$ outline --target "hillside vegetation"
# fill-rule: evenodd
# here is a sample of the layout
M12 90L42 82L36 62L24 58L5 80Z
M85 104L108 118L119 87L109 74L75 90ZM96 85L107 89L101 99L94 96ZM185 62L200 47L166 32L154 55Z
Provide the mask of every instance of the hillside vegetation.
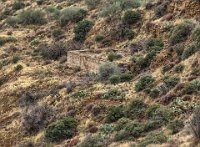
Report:
M172 146L179 147L194 147L200 145L200 0L67 0L0 0L0 146L4 147L51 147L55 146L62 147L135 147L158 146L167 147ZM98 70L93 68L97 66Z

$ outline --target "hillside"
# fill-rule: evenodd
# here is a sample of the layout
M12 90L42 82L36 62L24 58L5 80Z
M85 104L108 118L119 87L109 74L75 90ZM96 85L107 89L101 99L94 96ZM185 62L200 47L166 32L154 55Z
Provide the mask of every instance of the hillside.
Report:
M60 147L138 147L154 146L171 147L194 147L200 145L200 34L200 0L194 0L25 0L0 0L0 146L5 147L51 147L55 146Z

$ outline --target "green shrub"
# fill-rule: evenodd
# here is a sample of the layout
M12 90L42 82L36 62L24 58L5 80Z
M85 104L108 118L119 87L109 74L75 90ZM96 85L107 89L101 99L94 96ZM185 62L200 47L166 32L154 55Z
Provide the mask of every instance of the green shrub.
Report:
M172 31L170 38L170 43L173 45L178 44L176 43L184 42L188 37L190 35L193 28L193 24L191 22L187 21L186 21L182 23L177 25Z
M191 75L198 76L200 76L200 66L196 67L195 66L192 70Z
M84 42L87 34L91 29L92 28L94 24L90 21L86 20L84 20L80 22L75 26L74 31L75 35L74 40L82 42Z
M43 4L45 0L36 0L37 5L42 5Z
M63 43L59 42L52 45L42 44L37 48L37 50L41 55L43 58L53 60L58 60L62 55L66 53L66 47Z
M14 57L13 55L12 62L13 63L15 64L21 59L19 55L15 55Z
M178 77L174 77L166 76L166 78L165 76L163 80L167 87L172 88L173 88L180 82L180 78Z
M127 123L124 128L124 129L120 131L115 135L114 140L117 141L125 140L129 140L140 137L142 134L144 130L144 124L137 122L129 122L131 123Z
M144 90L152 85L155 80L152 76L148 75L143 77L135 84L135 91L138 92Z
M167 2L163 2L163 3L157 6L154 11L155 13L156 18L159 18L165 15L166 13L167 7L169 3Z
M168 129L172 130L172 133L175 134L179 132L183 129L184 125L183 121L181 120L177 120L177 119L169 123L167 127L168 127Z
M147 105L148 104L146 104L141 100L135 100L131 102L126 109L126 115L127 117L132 119L143 118L144 116L145 110L146 112Z
M96 7L100 2L102 0L85 0L85 4L90 8L92 9Z
M174 70L176 71L174 72L181 73L182 73L184 69L185 66L182 64L178 64L180 65L176 65Z
M151 90L149 94L150 97L153 98L157 98L159 96L160 92L160 90L156 88L152 90Z
M108 99L120 100L124 99L125 95L126 94L122 93L122 91L118 89L114 88L115 89L111 89L104 93L103 94L101 97L103 99L107 99L110 98Z
M123 57L121 56L123 55L119 54L115 53L117 52L111 52L107 55L109 56L107 57L110 62L115 61L113 60L117 60Z
M24 8L25 6L26 5L22 2L24 1L18 0L16 1L15 1L12 7L13 10L19 10Z
M42 10L26 10L22 12L17 16L18 18L19 23L18 21L18 23L25 25L33 25L31 24L36 25L41 25L45 23L46 23L45 14Z
M72 138L75 134L77 126L77 123L75 119L70 117L66 117L62 119L57 121L58 122L54 122L48 126L45 133L45 137L48 141L53 142L58 142L63 140L66 139Z
M121 118L124 117L124 107L123 106L120 106L116 107L109 108L111 109L109 110L107 115L106 116L106 122L110 123L115 122Z
M72 97L77 98L83 98L87 96L88 95L86 91L81 90L81 91L76 92L72 94Z
M8 76L1 76L0 79L0 86L1 86L9 80Z
M104 17L111 16L112 16L122 11L133 8L136 8L140 6L140 2L137 0L112 0L107 3L105 3L105 6L104 6L102 11L100 12L100 16Z
M192 37L194 41L200 42L200 26L197 26L192 32Z
M195 110L192 118L189 124L190 124L191 130L195 138L199 140L200 138L200 122L199 124L200 120L200 106L197 106Z
M146 117L149 119L153 118L156 111L156 110L160 108L160 105L152 105L148 107L146 111Z
M149 49L156 46L159 47L163 48L164 46L164 45L163 41L159 38L152 38L148 41L147 46L148 50Z
M65 26L67 24L71 21L72 22L78 22L82 20L84 20L82 19L86 16L87 12L84 10L80 8L73 7L69 7L65 9L63 9L60 13L60 24L61 26Z
M194 54L198 51L199 51L200 47L200 45L197 44L197 43L193 43L191 44L187 47L186 48L183 52L182 55L182 59L184 60L188 58Z
M113 75L118 75L119 71L119 69L117 65L113 63L109 62L107 62L105 63L101 65L100 64L99 71L100 80L107 80Z
M14 70L17 72L21 71L23 68L23 66L19 64L18 65L14 67Z
M138 147L145 147L150 144L161 144L167 142L167 138L162 132L160 133L151 133L143 140L138 143Z
M181 57L183 53L185 47L186 46L182 43L178 44L177 43L174 47L173 45L173 48L175 51L178 57Z
M104 38L105 37L101 35L97 35L95 38L96 43L97 42L101 42Z
M126 11L122 19L123 23L126 24L131 25L136 23L141 20L141 13L140 12L128 10L129 11Z
M61 11L53 6L48 6L46 10L50 15L51 13L51 17L52 15L54 19L59 19L61 14Z
M194 80L192 81L185 86L184 90L183 90L185 94L188 94L199 93L200 89L200 80Z
M0 46L2 46L7 43L11 42L15 42L16 40L16 38L12 37L0 37Z
M118 75L112 75L109 79L110 83L112 84L116 84L120 82L120 76Z
M133 78L133 74L129 72L124 72L126 73L121 73L120 76L120 81L123 82L128 82L132 80Z
M55 29L52 31L52 35L55 39L56 38L62 35L63 33L61 29Z

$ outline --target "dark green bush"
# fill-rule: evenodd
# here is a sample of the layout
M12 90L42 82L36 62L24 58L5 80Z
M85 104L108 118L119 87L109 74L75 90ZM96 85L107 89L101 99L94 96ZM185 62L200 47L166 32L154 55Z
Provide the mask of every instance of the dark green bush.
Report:
M156 89L152 89L149 94L150 97L153 98L157 98L158 97L160 93L159 89L155 88Z
M25 25L33 25L31 24L36 25L42 25L46 23L45 14L42 10L26 10L22 12L18 15L18 21L19 21L18 23Z
M102 0L85 0L85 4L90 8L92 9L96 7L100 2Z
M26 5L22 2L24 1L18 0L16 1L15 1L12 7L13 10L19 10L24 8L25 6Z
M117 65L113 63L109 62L102 64L99 69L99 72L100 80L107 80L113 75L118 75L119 73L119 69Z
M74 40L82 42L84 42L87 34L91 29L92 28L94 24L90 21L86 20L82 20L84 21L78 22L79 23L75 26L74 31L75 35Z
M36 0L37 5L42 5L43 4L45 0Z
M167 7L169 3L167 1L165 2L164 2L156 7L154 11L155 13L156 18L159 18L165 15L166 13Z
M152 76L148 75L143 77L135 84L135 91L138 92L144 90L152 85L155 80Z
M147 46L148 50L149 49L156 46L159 47L163 48L164 46L164 45L163 41L159 38L152 38L148 41Z
M137 11L133 11L129 10L127 11L126 11L122 19L123 23L126 24L131 25L136 23L141 20L141 13Z
M192 118L189 124L190 124L191 130L195 138L199 140L200 138L200 122L199 124L200 120L200 106L197 106L195 110Z
M23 66L19 64L18 65L14 67L14 70L17 72L21 71L23 68Z
M126 73L121 73L120 76L120 81L123 82L128 82L132 80L133 78L133 74L129 72L124 72Z
M106 122L110 123L115 122L121 118L124 117L125 113L124 115L124 107L123 106L120 106L116 107L109 108L111 109L109 110L107 115L106 116Z
M145 147L150 144L161 144L167 142L167 138L162 132L160 133L151 133L143 140L138 143L138 147Z
M0 46L2 46L7 43L11 42L15 42L16 40L16 38L12 37L0 37Z
M177 120L177 119L169 123L167 127L168 127L168 129L172 130L172 133L175 134L179 132L183 129L184 125L183 121L181 120Z
M196 67L195 66L192 70L191 75L198 76L200 76L200 66Z
M182 56L183 61L184 60L188 58L194 54L198 51L200 50L200 45L197 44L197 43L193 43L191 44L187 47L186 48L183 52L181 58Z
M200 26L197 26L192 32L192 37L194 41L200 42Z
M160 108L160 105L152 105L148 107L146 111L146 117L149 119L153 118L156 111L156 110Z
M114 88L112 89L111 89L104 93L103 94L101 97L103 99L110 99L119 100L123 100L125 96L124 92L123 94L121 90Z
M192 81L185 86L184 90L183 90L185 94L188 94L199 93L200 89L200 80L194 80Z
M61 29L55 29L52 31L52 35L55 39L56 38L63 34L63 33Z
M146 104L141 100L135 100L131 102L126 109L126 115L127 117L132 119L143 118L145 114L146 108L148 107L147 104Z
M172 88L176 86L180 81L180 78L178 77L174 77L166 76L166 78L165 76L163 80L167 87Z
M120 76L118 75L112 75L109 79L110 83L112 84L116 84L120 82Z
M123 55L119 54L115 53L117 52L111 52L107 55L109 56L107 57L110 62L115 61L113 60L117 60L123 57L121 56Z
M114 140L117 141L125 140L129 140L140 137L144 131L144 124L137 122L129 122L131 123L127 123L124 128L124 129L118 132L115 136Z
M104 38L105 37L101 35L97 35L95 38L96 43L97 42L101 42Z
M75 135L77 126L77 123L75 119L70 117L66 117L62 119L49 125L47 129L46 128L45 137L46 139L51 142L57 142L62 141L62 140L71 138Z
M172 31L170 38L170 41L171 45L174 45L181 42L184 42L188 37L190 35L193 28L193 24L191 22L187 21L186 21L182 23L177 25Z
M81 91L76 92L72 94L72 97L77 98L83 98L87 96L89 94L85 91L81 90Z
M180 65L176 65L174 70L176 71L174 72L181 73L182 73L184 69L185 66L182 64L178 64Z
M86 16L87 12L84 10L79 8L73 7L69 7L65 9L63 9L60 13L60 25L63 26L67 25L70 21L73 22L78 22L82 20L84 20L82 19Z

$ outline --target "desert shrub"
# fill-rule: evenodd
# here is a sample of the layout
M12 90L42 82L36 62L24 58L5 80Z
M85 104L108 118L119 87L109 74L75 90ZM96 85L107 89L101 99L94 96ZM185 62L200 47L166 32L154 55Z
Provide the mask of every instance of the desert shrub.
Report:
M52 6L48 6L46 10L46 13L47 11L49 15L50 13L52 17L53 16L54 19L59 19L60 18L60 14L61 14L60 10Z
M184 69L185 66L182 64L178 64L180 65L176 65L174 70L176 71L174 72L181 73L182 73Z
M175 134L179 132L183 129L184 125L183 121L181 120L177 120L177 119L173 121L168 124L167 128L171 130L172 130L172 134Z
M85 91L81 90L81 91L76 92L72 94L72 97L77 98L83 98L87 96L89 94Z
M104 99L110 99L119 100L123 100L125 96L124 92L123 94L121 90L114 88L112 89L111 89L106 92L102 94L101 98Z
M120 82L120 76L118 75L112 75L109 79L110 83L112 84L116 84Z
M123 82L128 82L132 80L133 78L133 74L129 72L124 72L126 73L121 73L120 76L120 81Z
M61 29L55 29L52 31L52 35L55 39L56 38L62 35L63 33Z
M191 75L198 76L200 76L200 66L192 68Z
M135 91L138 92L144 90L152 85L155 80L152 76L148 75L146 76L144 76L141 78L139 80L135 85Z
M23 66L19 64L18 65L14 67L14 70L17 72L21 71L23 68Z
M15 26L19 21L17 17L8 17L5 22L7 25L11 26Z
M159 38L151 38L147 43L147 48L149 49L156 46L156 47L160 47L163 48L164 46L164 45L163 41Z
M101 42L104 38L105 37L101 35L97 35L95 38L96 43L97 42Z
M12 6L12 9L15 10L19 10L25 7L25 4L22 2L24 1L18 0L17 1L16 0Z
M37 5L42 5L43 4L45 0L36 0Z
M125 128L127 124L132 122L133 121L128 118L124 117L123 117L121 118L117 121L115 126L114 129L114 130L118 132L119 131Z
M192 32L192 37L194 41L200 42L200 26L197 26Z
M153 98L157 98L159 96L160 92L160 90L156 88L154 89L152 89L149 94L150 97Z
M106 116L106 122L110 123L115 122L121 118L124 117L124 107L122 106L117 106L119 107L114 107L110 108L107 115Z
M141 20L141 13L137 11L133 11L129 10L127 11L126 11L122 19L123 23L126 24L131 25L136 23Z
M185 41L191 33L191 32L193 28L193 24L191 22L187 21L186 21L182 23L181 23L174 27L170 36L170 42L173 46L174 45L181 42Z
M143 140L138 143L138 147L145 147L150 144L161 144L167 142L167 138L162 132L160 133L152 133L148 134L148 136Z
M51 109L47 106L45 105L41 105L43 106L35 106L29 107L29 109L25 112L23 113L22 118L22 128L25 133L31 134L36 133L41 129L42 129L48 124L48 120L50 116Z
M12 63L16 64L21 58L19 55L14 55L12 58Z
M188 94L199 93L200 89L200 80L194 80L192 81L186 85L184 89L183 90L185 94Z
M172 77L168 76L165 76L163 80L167 87L169 88L173 88L180 82L180 78L178 77L170 76Z
M8 81L8 77L6 76L1 76L0 79L0 86L1 86Z
M62 140L71 138L75 135L77 126L77 123L75 119L71 117L64 117L64 118L50 124L47 128L45 133L45 137L48 141L53 142L57 142L62 141Z
M123 57L121 56L123 55L119 54L115 53L117 52L111 52L107 55L109 56L107 57L110 62L115 61L113 60L117 60Z
M150 118L154 117L155 111L160 108L160 105L152 105L148 107L146 111L146 116L148 119L152 119Z
M16 38L12 37L0 37L0 46L2 46L7 43L11 42L15 42L16 40Z
M93 22L86 20L82 20L84 21L81 21L75 26L74 31L75 35L74 40L77 41L84 42L87 34L91 29L94 24L93 23Z
M102 64L99 68L99 72L100 80L107 80L113 75L117 75L119 73L119 69L117 65L113 63L109 62Z
M155 12L155 16L158 18L159 18L165 15L166 13L167 7L169 3L167 2L168 1L164 2L156 7L154 11Z
M177 45L173 46L173 48L175 51L178 57L181 57L183 53L185 46L185 45L181 43L179 44L175 44Z
M111 0L113 1L109 1L108 4L107 2L100 13L100 16L104 17L111 16L115 15L117 13L121 12L121 11L133 8L136 8L140 6L140 2L137 0Z
M115 135L114 140L117 141L126 140L130 140L134 138L137 138L141 136L144 130L144 124L137 122L129 122L131 123L127 123L124 128Z
M31 24L36 25L41 25L45 23L46 23L45 14L42 10L26 10L22 12L18 15L18 21L19 21L18 23L25 25L33 25Z
M195 138L197 138L199 141L200 137L200 122L199 124L200 120L200 106L197 106L195 110L192 118L189 124L190 124L191 130Z
M61 26L65 26L68 22L72 21L70 22L78 22L82 20L86 15L87 12L84 10L80 8L72 7L68 7L70 8L63 9L60 13L60 24Z
M48 59L55 60L59 59L62 55L66 53L67 50L65 45L61 42L57 42L59 43L54 43L53 45L41 44L37 49L37 50L41 55L43 58Z
M133 119L142 118L144 117L144 113L145 113L147 106L148 108L147 104L145 104L142 100L136 99L138 100L133 100L128 106L125 111L127 117Z
M200 50L200 45L197 44L197 43L193 43L191 44L187 47L186 48L183 52L181 58L182 56L183 61L184 60L188 58L194 54L198 51Z
M96 7L100 2L102 0L85 0L85 4L90 8L92 9Z

